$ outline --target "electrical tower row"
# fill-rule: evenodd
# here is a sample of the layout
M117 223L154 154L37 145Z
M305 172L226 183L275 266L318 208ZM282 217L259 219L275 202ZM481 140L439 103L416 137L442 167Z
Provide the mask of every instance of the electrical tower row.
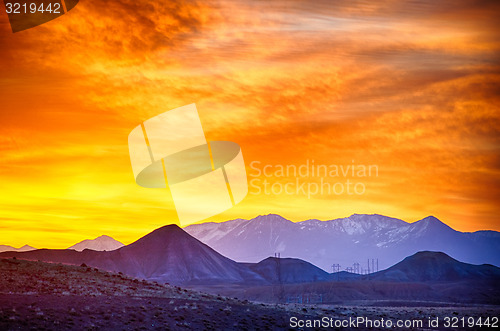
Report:
M367 261L367 267L368 268L364 269L361 264L357 262L353 263L352 267L350 266L345 268L344 270L350 273L361 274L368 274L372 273L377 272L379 271L379 267L378 258L374 258L370 259L370 257ZM341 265L337 263L332 265L332 273L336 273L340 272L341 268Z

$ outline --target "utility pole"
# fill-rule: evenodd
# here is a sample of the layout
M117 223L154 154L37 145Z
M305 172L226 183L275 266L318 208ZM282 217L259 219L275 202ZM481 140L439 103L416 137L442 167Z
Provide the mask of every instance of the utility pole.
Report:
M278 303L282 303L284 300L284 288L282 280L281 269L280 253L275 253L276 269L278 284L279 287L278 292Z

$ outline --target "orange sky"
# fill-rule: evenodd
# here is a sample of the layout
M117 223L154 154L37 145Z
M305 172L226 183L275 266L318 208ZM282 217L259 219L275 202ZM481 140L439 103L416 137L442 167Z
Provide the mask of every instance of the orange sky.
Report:
M300 165L312 160L319 165L378 165L378 176L351 179L367 188L363 195L336 194L250 194L239 205L208 220L217 221L275 213L296 221L312 218L325 220L361 213L379 213L412 222L432 214L459 231L500 230L500 88L500 3L493 1L385 1L374 3L366 1L272 1L176 1L160 2L112 0L95 2L82 0L70 13L36 28L12 34L6 14L0 15L0 211L0 244L19 246L27 243L36 247L67 247L80 240L107 234L127 244L161 225L177 222L166 190L141 188L134 183L127 147L127 134L141 122L160 113L187 104L196 102L207 139L236 141L241 146L249 175L256 172L249 167L253 160L262 165ZM295 182L296 178L271 176L270 183ZM330 183L345 182L346 178L326 178ZM308 183L316 183L320 178L299 178Z

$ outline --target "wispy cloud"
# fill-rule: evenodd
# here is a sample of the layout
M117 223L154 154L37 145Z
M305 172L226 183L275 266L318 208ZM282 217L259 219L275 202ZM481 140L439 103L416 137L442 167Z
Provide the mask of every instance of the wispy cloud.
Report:
M247 164L253 160L274 164L299 164L310 158L322 163L349 164L353 162L379 165L380 177L366 180L367 194L355 197L251 196L232 210L210 220L218 221L233 217L249 217L273 211L297 220L312 217L327 219L363 212L384 213L414 221L432 213L460 230L498 229L500 166L499 157L500 133L499 84L500 76L499 1L314 1L188 1L110 1L82 2L68 14L36 28L12 34L5 16L0 23L1 88L0 177L5 194L0 199L5 218L20 220L18 224L0 222L11 229L0 240L20 246L55 224L65 224L71 215L73 239L79 229L93 236L116 231L124 242L137 238L137 229L145 232L176 219L167 192L143 189L134 185L128 160L127 135L136 124L166 110L196 101L208 140L233 140L241 144ZM56 243L71 244L62 232L49 237ZM25 232L16 230L39 222L39 232Z

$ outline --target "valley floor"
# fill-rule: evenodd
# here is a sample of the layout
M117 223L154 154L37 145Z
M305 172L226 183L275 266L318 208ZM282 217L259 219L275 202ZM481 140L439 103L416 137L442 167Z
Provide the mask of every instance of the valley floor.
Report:
M500 306L460 305L415 302L361 301L349 305L293 304L263 304L185 289L179 287L137 280L120 274L109 273L85 266L74 266L8 259L0 259L0 330L24 330L35 329L58 330L279 330L298 329L302 326L315 325L315 329L330 329L325 326L345 326L341 329L365 329L369 327L366 323L393 322L422 323L422 327L415 323L408 329L440 329L445 330L464 329L460 327L451 328L455 318L459 322L463 316L468 323L472 317L476 329L480 317L483 324L487 317L490 323L500 315ZM353 325L350 321L365 318L365 323ZM429 319L438 321L437 327L429 326ZM372 329L388 329L381 325ZM450 327L446 327L446 318L449 318Z
M45 294L37 295L4 294L0 295L0 330L26 330L30 329L61 330L281 330L300 329L308 323L331 323L329 324L318 324L313 329L337 329L358 330L369 329L378 330L391 329L382 326L388 323L406 323L410 328L395 328L402 329L456 330L467 329L468 323L474 320L473 329L478 329L477 321L485 322L488 317L492 324L492 317L500 315L500 307L378 307L356 306L326 306L290 304L275 306L248 303L226 298L220 300L176 299L152 297L57 295ZM366 319L360 324L349 324L359 318ZM429 326L431 320L438 321L434 328ZM465 318L465 327L461 327L461 317Z

